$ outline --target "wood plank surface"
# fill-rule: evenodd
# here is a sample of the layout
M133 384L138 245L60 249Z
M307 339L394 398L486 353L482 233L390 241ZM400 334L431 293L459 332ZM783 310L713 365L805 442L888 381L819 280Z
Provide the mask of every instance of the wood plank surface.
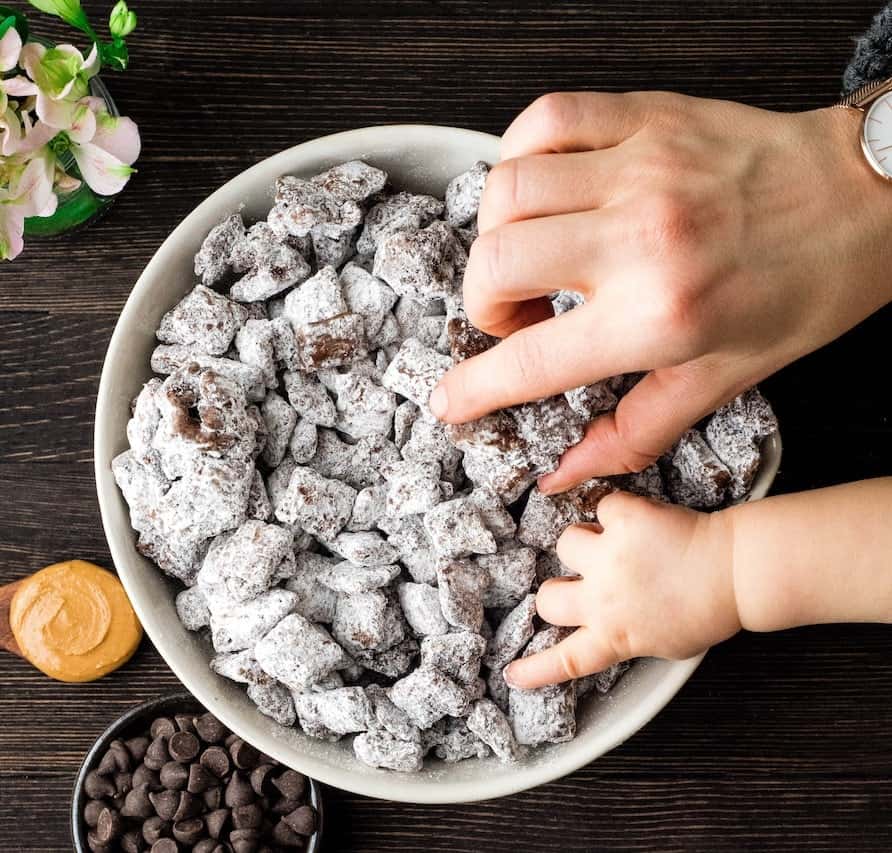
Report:
M265 156L321 134L379 123L420 122L461 125L499 134L517 111L539 94L554 89L673 89L784 110L815 108L833 101L855 35L865 27L882 0L604 0L597 2L422 0L278 0L142 0L131 71L108 79L121 110L139 121L145 146L136 177L102 222L72 239L31 243L17 263L0 267L0 585L58 560L79 557L110 566L94 493L91 444L96 387L115 318L145 263L180 219L219 185ZM328 851L657 851L852 851L888 851L892 846L892 632L879 626L810 628L773 635L741 635L715 649L674 701L652 724L607 757L558 782L501 801L446 807L393 804L327 789ZM55 684L11 654L0 657L0 852L71 850L67 821L70 788L82 756L107 723L133 703L174 690L179 683L147 641L125 669L93 685ZM777 489L790 491L892 472L892 403L887 375L891 310L885 310L843 339L787 369L763 385L781 417L786 452ZM63 32L42 18L35 28L54 37ZM84 3L98 17L107 5Z

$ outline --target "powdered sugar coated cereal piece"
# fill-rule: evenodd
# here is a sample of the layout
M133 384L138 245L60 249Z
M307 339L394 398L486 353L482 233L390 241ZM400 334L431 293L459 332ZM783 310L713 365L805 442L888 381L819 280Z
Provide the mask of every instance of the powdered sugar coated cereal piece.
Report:
M379 566L396 562L399 558L399 552L395 547L386 541L377 532L342 532L333 540L325 543L328 548L356 566L364 567Z
M446 218L451 226L461 226L466 224L476 217L484 187L489 171L488 165L482 161L478 161L467 171L455 177L447 187L445 199L446 209Z
M470 561L460 560L437 566L437 579L441 611L448 622L453 626L473 632L478 632L483 620L483 601L486 589L491 582L491 578Z
M408 440L411 434L411 428L420 413L419 407L410 400L405 400L398 405L394 415L394 442L397 448L401 450L404 445Z
M400 567L396 564L361 567L346 560L333 566L320 575L321 582L337 593L352 594L371 591L388 585L400 572Z
M394 444L382 434L372 434L360 437L353 447L347 479L351 484L358 488L363 488L367 486L382 483L401 462L400 456Z
M267 388L273 388L277 386L276 371L275 340L275 331L269 320L248 320L236 335L235 344L239 359L244 364L254 366L260 370Z
M230 262L230 257L233 247L244 238L244 224L240 214L233 214L214 227L208 234L194 260L194 273L201 278L205 286L212 286L225 276L229 268Z
M247 688L247 695L256 706L260 712L269 717L279 724L285 726L293 726L296 720L296 714L291 694L287 688L280 684L272 682L267 684L249 684Z
M743 498L749 490L761 463L761 447L764 440L778 430L777 420L770 406L756 388L752 388L715 412L706 425L705 436L710 447L731 472L732 479L729 485L728 494L734 501Z
M518 761L523 755L522 751L517 743L510 723L504 714L495 703L487 699L480 699L473 704L466 721L469 730L474 733L491 748L495 755L503 762L511 762Z
M465 690L442 672L430 666L422 666L393 684L388 693L390 699L397 707L401 708L420 729L425 729L446 715L455 716L465 716L470 704Z
M425 583L404 582L398 585L397 590L401 607L409 625L416 635L436 635L448 633L450 627L443 615L439 601L439 593L436 588Z
M358 314L347 313L329 319L301 326L296 331L302 368L309 371L346 365L363 358L367 355L363 317Z
M524 544L546 550L553 550L563 530L573 524L597 521L597 505L604 496L615 490L615 486L606 480L594 478L566 492L556 495L543 495L536 487L531 491L527 505L521 517L518 529L518 539Z
M435 756L448 763L452 763L473 758L484 758L488 756L490 751L486 744L474 733L468 728L466 720L452 718L447 720L445 729L434 746Z
M467 688L475 687L480 669L481 659L486 649L486 642L481 635L467 631L457 631L453 633L446 633L424 637L421 643L421 665L434 667Z
M315 456L318 446L318 431L315 424L303 418L298 418L289 442L289 451L294 461L300 464L306 464Z
M498 339L484 333L473 326L464 314L462 309L462 314L448 318L446 325L446 332L449 343L452 359L457 363L480 354L490 349L497 343Z
M469 499L462 497L442 503L424 513L424 525L437 554L447 560L474 554L491 554L497 552L497 545L491 532L487 529L477 508Z
M485 525L498 541L514 538L517 526L513 518L504 505L496 492L486 487L477 487L470 492L468 499L477 509Z
M299 614L293 613L283 619L255 645L255 655L263 670L293 690L301 690L316 683L333 670L349 664L350 660L343 650L321 626L312 624ZM286 593L294 598L293 593Z
M249 648L236 652L219 654L212 658L209 665L212 671L221 676L239 683L248 684L264 684L273 683L274 679L264 672L254 656L253 649Z
M521 547L491 555L478 556L477 562L481 569L488 573L492 580L485 594L484 606L496 608L514 607L528 594L536 578L536 551L528 547Z
M368 377L360 375L348 374L341 383L337 394L336 407L338 414L336 426L339 430L355 438L374 434L386 435L390 432L397 403L396 395Z
M655 463L640 471L620 477L618 482L623 489L637 495L651 498L655 500L668 501L664 481L659 466Z
M229 347L237 331L245 321L246 316L244 308L203 285L198 285L172 309L163 316L156 335L161 343L186 345L208 355L222 355Z
M375 721L395 738L404 741L421 744L421 732L404 711L393 704L384 688L376 684L370 684L365 689L367 697L371 705Z
M442 214L445 206L443 202L431 196L399 192L370 208L365 218L363 230L357 242L357 251L363 254L373 254L381 241L395 233L407 231L417 231L427 226Z
M526 445L525 454L532 472L536 474L550 473L556 468L561 455L570 447L576 444L582 439L584 432L584 425L562 395L531 403L527 403L511 409L511 413L518 425L519 433Z
M316 450L308 465L322 475L335 480L346 481L351 478L351 469L355 447L346 443L334 431L325 429L317 429L317 437Z
M582 420L588 422L598 415L611 411L617 406L618 398L610 386L609 380L605 379L593 384L578 387L565 392L564 396L572 409Z
M423 751L421 745L415 742L400 740L387 731L380 729L359 734L353 741L353 749L358 759L369 766L403 772L417 772L422 769L423 759Z
M363 315L366 334L370 341L380 331L385 315L391 311L396 303L398 297L387 284L355 263L348 263L340 272L339 281L349 311Z
M266 426L267 440L262 455L263 459L272 469L279 465L286 454L293 431L297 421L297 414L290 404L273 391L270 391L261 406L261 412Z
M269 497L270 503L274 515L286 496L291 476L298 464L290 457L286 456L282 461L278 467L269 474L266 480L267 493Z
M348 686L322 692L298 692L293 695L294 703L301 726L306 730L321 727L340 735L366 731L373 716L373 711L362 687Z
M315 275L308 279L299 287L291 291L285 298L284 315L296 328L338 316L347 312L348 307L343 295L337 272L331 265L320 269Z
M500 670L510 662L523 648L533 635L534 631L534 619L536 614L535 595L529 594L518 605L507 614L497 628L484 661L489 668Z
M327 479L309 467L297 466L292 474L287 491L276 511L276 517L287 524L297 524L310 533L324 540L333 540L345 525L351 514L356 491L346 483Z
M286 371L283 375L283 381L288 399L295 410L306 420L319 426L334 427L337 419L337 413L334 402L316 375L299 371Z
M255 470L253 474L246 509L246 514L249 519L256 519L262 521L266 521L270 520L273 514L272 506L262 476L259 471Z
M411 638L407 638L383 651L354 650L354 657L357 663L372 672L380 674L390 679L398 678L404 675L411 669L418 650L417 642Z
M356 228L349 229L336 236L330 236L325 233L325 228L315 227L310 231L310 237L317 266L322 267L326 266L339 267L346 261L354 255L354 238L357 232Z
M382 279L398 294L427 299L444 297L454 289L457 260L459 255L464 256L464 251L448 224L441 221L436 221L424 229L413 232L400 232L392 234L381 241L376 249L373 274Z
M295 560L295 570L293 576L285 582L285 588L296 595L294 610L310 621L329 624L333 621L337 602L337 594L323 583L322 579L338 561L336 559L309 552L297 553Z
M433 551L432 545L419 516L410 516L402 519L402 523L398 529L389 534L388 541L398 549L401 561L416 583L436 584L437 580L436 572L439 561Z
M191 347L180 345L159 345L153 352L151 358L151 367L153 371L163 374L172 374L182 369L189 369L193 366L200 370L209 370L234 382L242 388L249 401L261 401L267 392L264 373L260 368L227 358L219 358L198 353Z
M688 430L681 438L671 453L671 465L668 470L667 483L673 502L700 509L711 509L719 506L724 502L728 487L731 481L731 473L707 443L702 434L696 430Z
M177 614L182 624L187 630L196 631L208 625L210 621L210 614L205 596L199 586L194 586L185 589L178 593L175 600Z
M386 508L387 515L400 518L425 512L436 506L441 501L440 482L440 467L437 463L401 462L393 465L388 473Z
M351 517L346 526L346 530L352 532L371 531L376 527L379 519L385 515L387 489L386 485L374 485L360 490L354 502Z
M435 462L440 464L442 476L451 481L456 480L460 476L459 469L462 453L449 442L444 426L438 422L432 422L425 419L416 419L411 428L411 435L400 450L404 459L419 462Z
M420 407L427 417L431 418L427 405L431 392L443 376L452 367L452 359L424 346L417 340L409 337L402 345L385 372L382 383L385 387L410 400Z
M252 600L219 607L212 611L210 623L213 644L216 651L221 652L237 651L252 647L291 612L296 602L296 596L287 590L273 589L263 593ZM274 677L278 677L265 664L257 653L257 658L264 670Z
M233 268L246 273L230 288L230 298L240 302L255 302L268 299L306 280L310 274L310 266L298 248L278 236L267 223L261 222L251 227L243 241L234 247L231 257Z
M333 635L347 649L353 653L364 651L383 651L399 643L405 636L404 624L398 606L387 593L379 590L351 594L343 594L338 597L332 628Z
M161 413L158 402L158 395L163 383L159 378L152 378L143 386L132 407L132 416L127 424L126 431L131 450L140 463L146 465L155 464L158 460L158 452L152 446L153 440L161 419Z

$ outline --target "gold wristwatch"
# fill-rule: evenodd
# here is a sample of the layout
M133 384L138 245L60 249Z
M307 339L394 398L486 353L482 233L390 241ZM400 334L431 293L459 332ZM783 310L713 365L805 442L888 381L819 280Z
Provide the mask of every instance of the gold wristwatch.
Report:
M885 179L892 181L892 77L866 84L843 98L837 106L843 108L857 109L863 113L861 137L861 144L865 157L872 168Z

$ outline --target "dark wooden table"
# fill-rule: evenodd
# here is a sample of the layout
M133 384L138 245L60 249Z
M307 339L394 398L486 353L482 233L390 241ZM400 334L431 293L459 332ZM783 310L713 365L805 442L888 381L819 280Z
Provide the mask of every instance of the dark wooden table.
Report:
M431 122L500 132L523 105L545 90L666 88L786 110L814 108L832 101L855 34L864 28L881 0L599 0L595 2L468 2L464 0L237 2L230 0L142 0L131 72L108 80L123 111L139 121L145 144L137 175L105 221L71 240L30 244L18 262L0 267L0 584L62 558L81 557L110 565L96 503L91 459L94 401L102 360L118 313L144 264L177 222L218 185L272 152L322 134L378 123ZM889 851L892 845L892 631L881 627L826 627L768 636L742 635L716 648L669 708L629 743L567 779L500 801L464 806L416 806L377 801L328 790L328 850L335 851L796 851ZM96 684L58 685L9 655L0 660L0 851L69 851L67 807L75 770L94 737L131 703L177 688L177 681L147 641L127 668ZM889 311L765 384L782 420L786 451L778 489L788 491L892 472Z

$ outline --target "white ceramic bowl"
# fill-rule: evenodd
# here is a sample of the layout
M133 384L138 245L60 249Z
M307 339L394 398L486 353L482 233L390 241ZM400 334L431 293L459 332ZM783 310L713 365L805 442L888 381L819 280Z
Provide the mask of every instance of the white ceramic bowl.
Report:
M471 760L451 765L429 759L423 773L403 775L369 768L355 759L348 743L333 744L308 738L295 729L284 729L259 713L238 685L214 674L207 666L212 650L196 635L184 630L173 607L174 587L156 567L137 553L125 503L115 483L110 468L111 459L126 448L125 430L130 402L151 374L148 363L160 317L194 286L193 257L209 228L243 205L246 217L264 217L271 206L271 186L281 174L311 175L342 161L360 158L386 170L397 187L442 196L449 179L479 160L495 162L499 159L499 138L482 133L438 126L383 126L356 130L317 139L277 154L237 176L202 203L175 229L146 267L124 307L111 340L101 378L96 412L95 457L97 488L103 522L114 563L145 630L169 666L192 693L233 731L284 763L326 783L363 795L409 802L464 802L504 796L562 777L622 743L657 714L692 674L702 657L679 662L650 659L637 663L606 698L593 697L580 703L578 735L573 741L536 750L530 759L519 765L504 765L495 760ZM780 442L769 443L753 497L762 497L768 491L779 464Z

